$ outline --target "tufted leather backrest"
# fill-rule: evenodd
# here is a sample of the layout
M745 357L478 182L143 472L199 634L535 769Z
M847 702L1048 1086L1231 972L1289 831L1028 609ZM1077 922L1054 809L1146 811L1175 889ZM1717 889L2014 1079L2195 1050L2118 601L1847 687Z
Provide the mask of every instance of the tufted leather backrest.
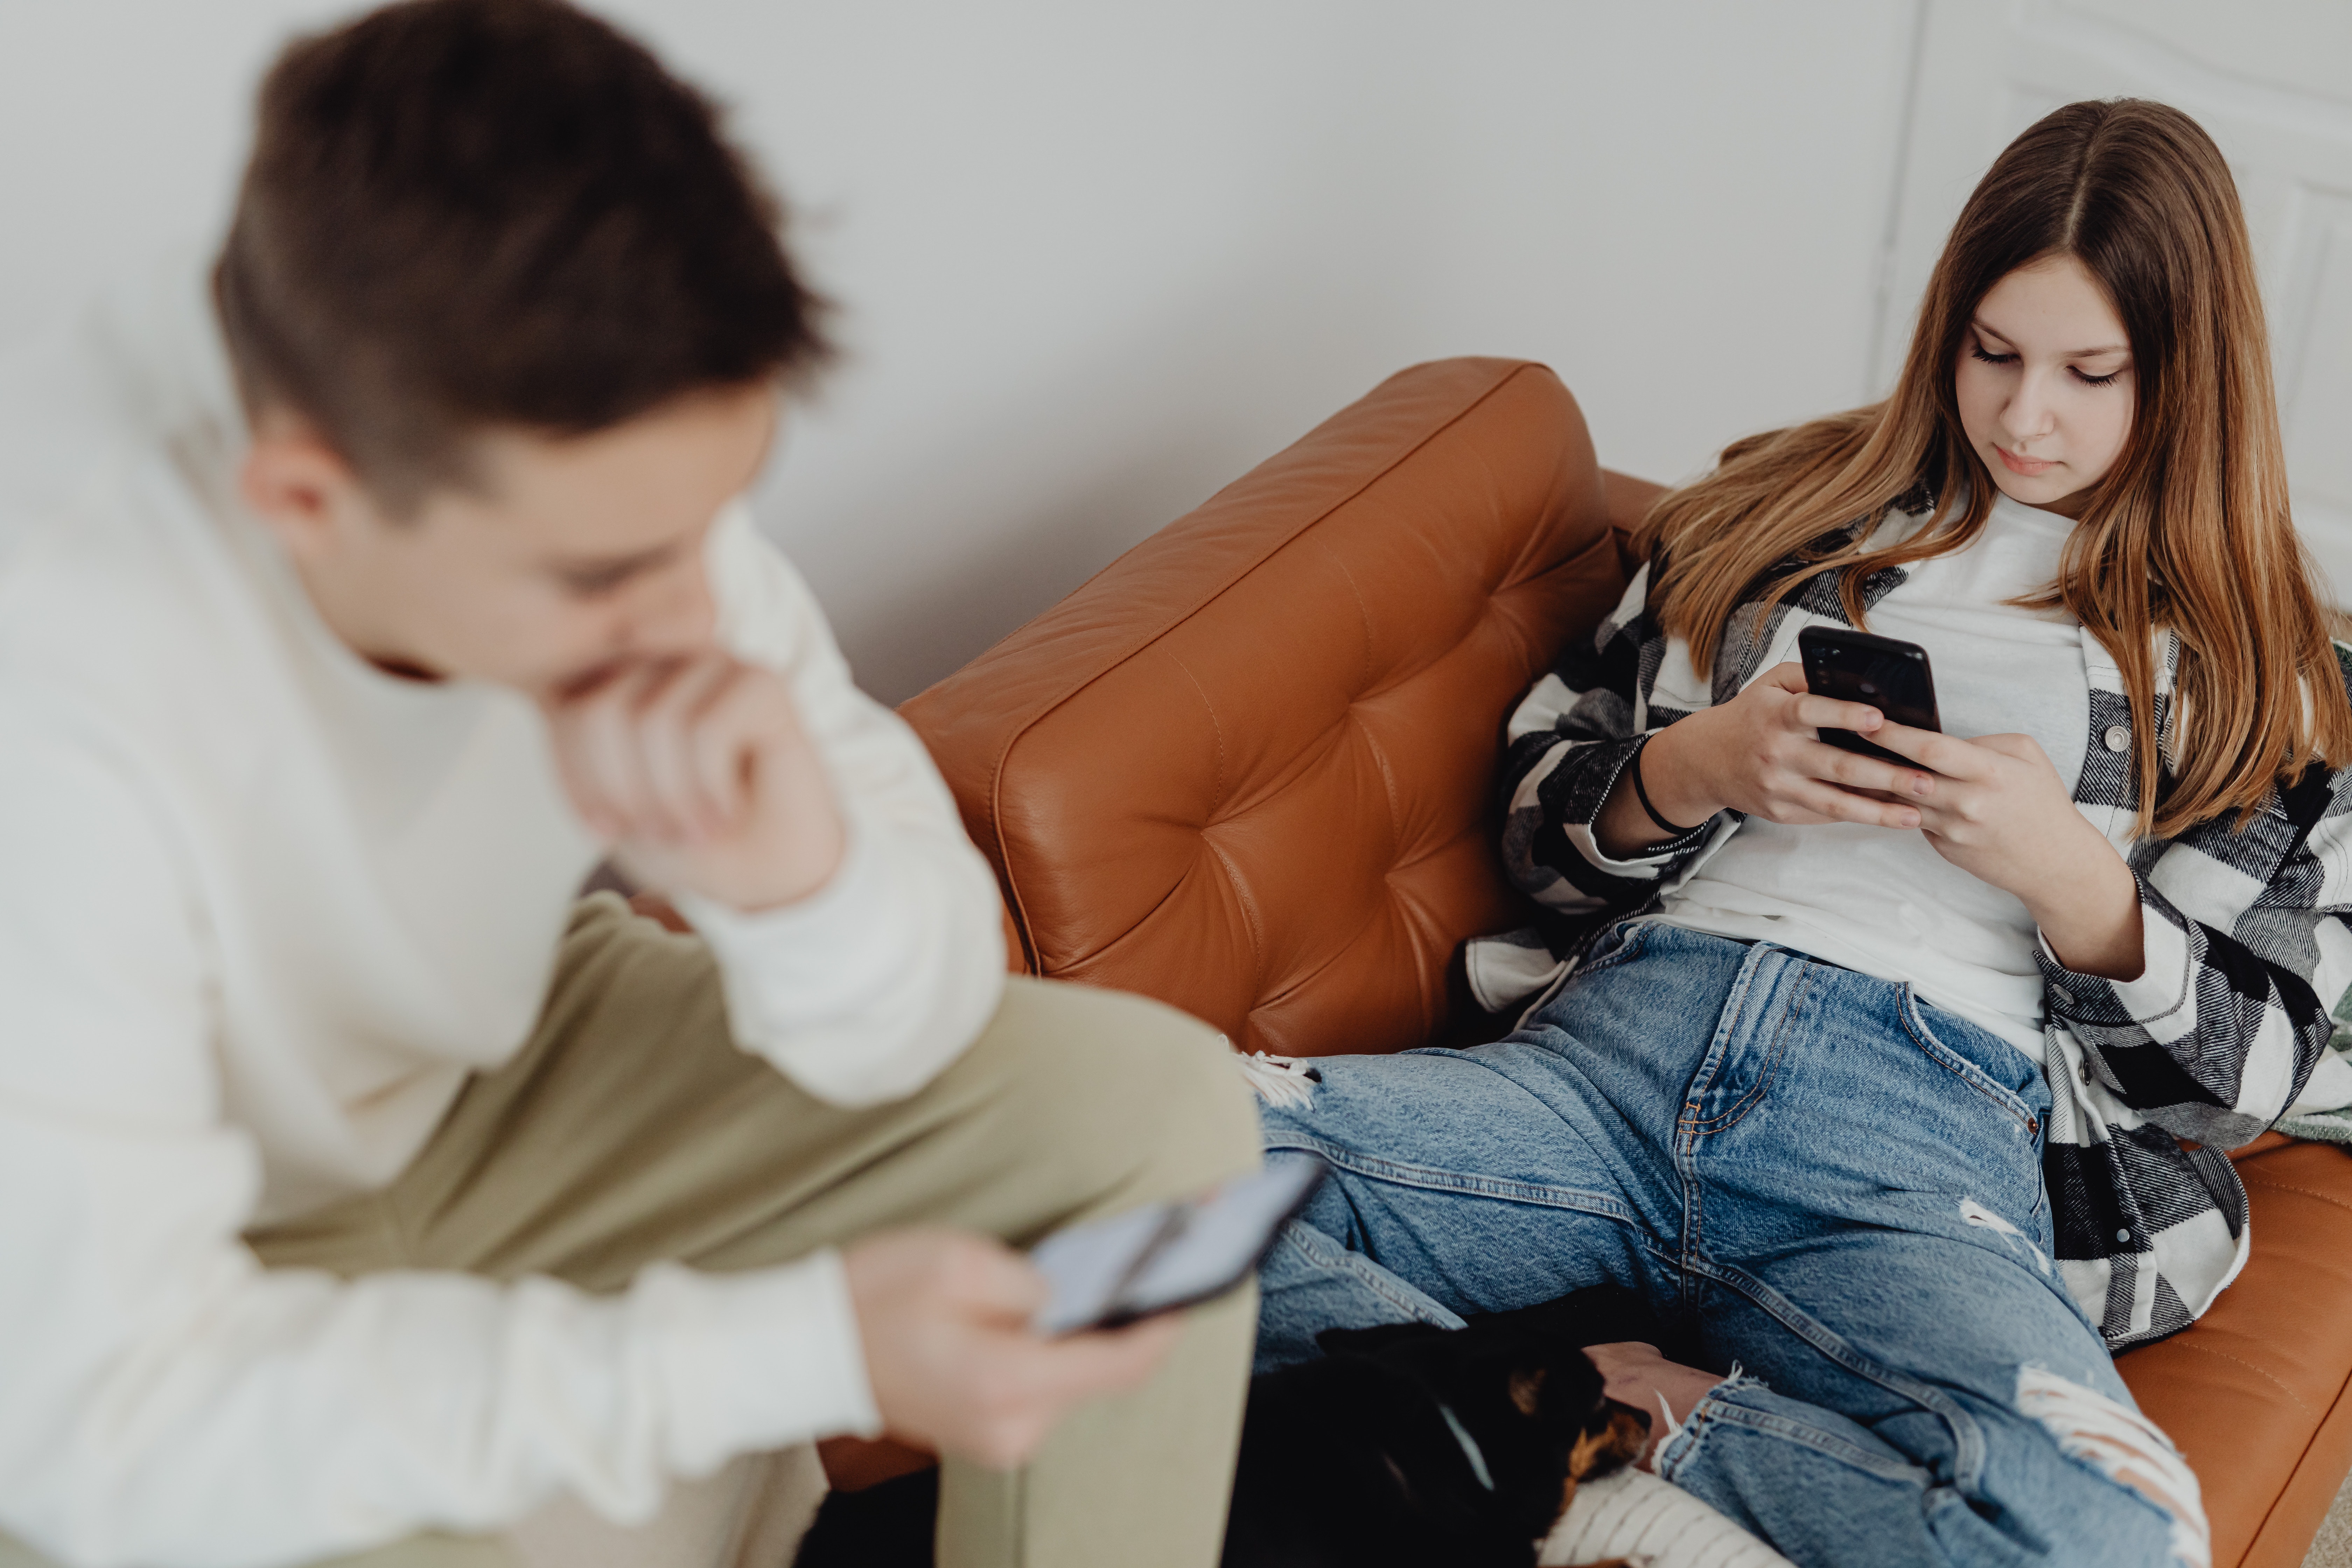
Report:
M1528 918L1498 872L1491 802L1503 719L1567 634L1591 626L1621 593L1623 576L1588 433L1574 401L1549 369L1525 362L1462 358L1404 371L1119 560L1058 605L904 708L954 788L971 834L994 863L1031 972L1154 994L1221 1026L1240 1047L1300 1054L1402 1049L1427 1042L1446 1025L1448 963L1465 937Z

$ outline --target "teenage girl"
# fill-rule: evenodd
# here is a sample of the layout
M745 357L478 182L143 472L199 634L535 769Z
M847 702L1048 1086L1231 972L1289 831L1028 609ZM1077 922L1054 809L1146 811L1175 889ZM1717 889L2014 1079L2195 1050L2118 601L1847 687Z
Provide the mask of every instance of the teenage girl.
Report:
M1319 1152L1337 1172L1265 1268L1262 1365L1306 1357L1324 1327L1514 1308L1609 1280L1632 1287L1704 1350L1705 1369L1674 1366L1643 1345L1596 1349L1613 1392L1658 1414L1650 1464L1806 1564L2206 1562L2195 1477L2132 1403L2109 1352L2185 1327L2245 1258L2246 1199L2227 1159L2304 1093L2352 972L2352 706L2290 515L2262 309L2234 184L2210 139L2176 110L2128 100L2061 108L2008 147L1969 200L1933 276L1898 387L1885 403L1734 445L1711 476L1659 501L1636 539L1646 558L1615 615L1537 684L1509 723L1505 854L1517 882L1556 910L1604 917L1514 1035L1485 1047L1318 1060L1320 1082L1265 1110L1269 1150ZM1929 650L1944 734L1808 693L1794 644L1811 625L1865 626ZM1852 754L1816 739L1830 726L1865 732L1908 765Z

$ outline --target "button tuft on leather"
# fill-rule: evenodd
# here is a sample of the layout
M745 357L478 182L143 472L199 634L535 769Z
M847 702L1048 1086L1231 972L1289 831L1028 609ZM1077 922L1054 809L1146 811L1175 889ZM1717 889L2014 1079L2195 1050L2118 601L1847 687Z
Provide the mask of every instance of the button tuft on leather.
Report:
M2104 732L2103 742L2107 750L2114 752L2121 752L2128 750L2130 742L2130 730L2126 725L2120 723L2109 726Z

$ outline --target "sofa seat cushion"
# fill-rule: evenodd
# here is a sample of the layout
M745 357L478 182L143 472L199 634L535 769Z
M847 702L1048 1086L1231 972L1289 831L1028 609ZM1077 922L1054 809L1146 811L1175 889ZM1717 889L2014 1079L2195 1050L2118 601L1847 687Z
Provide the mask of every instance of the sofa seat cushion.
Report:
M2117 1365L2145 1412L2171 1436L2200 1479L2218 1564L2243 1563L2250 1568L2290 1568L2300 1563L2352 1461L2352 1151L2330 1144L2291 1142L2265 1148L2236 1162L2250 1195L2252 1246L2245 1269L2198 1323L2179 1335L2130 1351Z

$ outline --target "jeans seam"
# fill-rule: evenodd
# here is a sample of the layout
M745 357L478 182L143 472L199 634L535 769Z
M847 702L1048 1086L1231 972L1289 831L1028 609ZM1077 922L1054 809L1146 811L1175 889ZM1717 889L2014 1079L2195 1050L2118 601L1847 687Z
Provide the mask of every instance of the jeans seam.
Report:
M1850 1342L1808 1315L1769 1286L1737 1268L1695 1257L1686 1267L1736 1290L1827 1359L1937 1415L1950 1430L1954 1447L1954 1479L1966 1494L1974 1495L1980 1480L1986 1456L1985 1437L1975 1420L1956 1401L1924 1381L1886 1366L1853 1349Z
M1794 1016L1812 986L1811 963L1807 963L1798 971L1797 993L1780 1008L1769 1055L1753 1086L1734 1107L1705 1121L1683 1120L1681 1125L1698 1136L1707 1136L1730 1130L1766 1096L1790 1040Z
M1874 1454L1843 1438L1783 1415L1730 1404L1724 1397L1727 1389L1761 1385L1749 1379L1723 1384L1708 1393L1684 1421L1685 1436L1671 1454L1662 1456L1656 1473L1660 1479L1673 1483L1699 1458L1707 1433L1716 1426L1737 1426L1797 1444L1878 1478L1921 1486L1919 1468Z
M1413 1321L1429 1321L1419 1304L1391 1289L1372 1271L1348 1267L1347 1272L1354 1281ZM1280 1244L1296 1249L1309 1266L1317 1268L1344 1267L1347 1260L1364 1257L1344 1247L1339 1247L1342 1261L1339 1265L1330 1264L1316 1258L1289 1233L1296 1226L1286 1226Z
M1697 1171L1697 1140L1729 1127L1760 1099L1776 1073L1780 1053L1786 1049L1790 1020L1795 1009L1794 1003L1781 1010L1772 1055L1752 1092L1744 1098L1728 1122L1718 1118L1705 1125L1685 1117L1676 1117L1674 1162L1683 1180L1684 1218L1679 1236L1683 1259L1701 1256L1704 1233L1704 1185ZM1756 943L1746 955L1724 1004L1705 1060L1692 1080L1695 1085L1700 1075L1720 1074L1727 1065L1759 973L1769 955L1785 951L1766 943ZM1678 1261L1677 1269L1686 1299L1696 1299L1689 1287L1689 1270ZM1685 1110L1696 1110L1699 1098L1686 1086ZM1803 982L1810 988L1810 973Z
M1922 1054L2019 1123L2030 1135L2035 1131L2037 1120L2022 1099L2003 1089L1935 1037L1931 1028L1918 1013L1918 998L1907 982L1903 986L1903 1004L1897 1010L1905 1030L1920 1048Z
M1675 1261L1675 1272L1685 1302L1696 1310L1696 1292L1692 1289L1688 1260L1698 1256L1703 1234L1703 1187L1696 1170L1696 1134L1683 1116L1676 1115L1674 1131L1673 1161L1682 1186L1683 1215L1678 1236L1679 1250ZM1684 1091L1685 1109L1695 1109L1697 1101L1693 1089L1704 1076L1710 1081L1729 1052L1734 1024L1754 983L1756 971L1770 948L1754 943L1743 959L1727 991L1700 1065Z
M1645 1223L1628 1205L1584 1190L1472 1176L1376 1159L1308 1135L1294 1134L1267 1139L1266 1151L1313 1152L1337 1169L1370 1179L1426 1191L1454 1193L1591 1214L1632 1226L1638 1232L1646 1232Z

